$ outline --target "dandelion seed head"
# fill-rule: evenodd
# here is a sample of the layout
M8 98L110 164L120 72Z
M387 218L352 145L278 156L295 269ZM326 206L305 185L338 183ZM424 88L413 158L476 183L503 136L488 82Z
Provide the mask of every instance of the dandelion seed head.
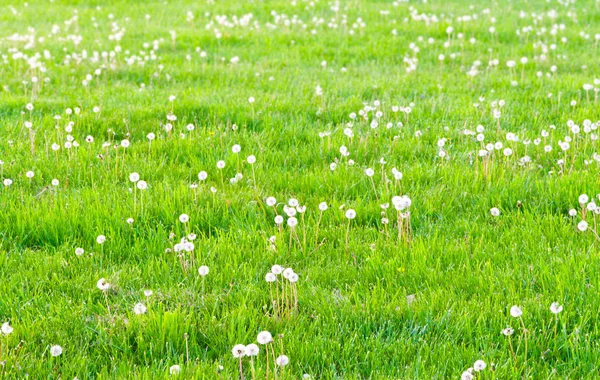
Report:
M241 358L245 356L245 351L246 347L242 344L236 344L232 349L232 354L234 358Z
M474 371L478 372L484 370L486 367L486 363L482 360L478 360L474 363L473 367Z
M260 344L267 344L273 341L273 339L271 333L267 331L261 331L257 336L257 342Z
M1 325L0 330L1 331L3 335L7 335L11 334L14 330L12 326L8 323L10 322L6 322Z
M170 367L169 370L170 375L177 375L181 372L181 368L180 365L174 365Z
M205 277L209 272L209 267L204 265L198 268L198 272L200 276Z
M289 364L289 358L285 355L281 355L276 358L276 364L281 367L285 366Z
M134 313L138 315L145 314L147 310L146 306L145 305L141 303L136 303L138 304L135 304L133 309Z
M521 316L522 315L522 311L521 308L515 305L516 306L512 306L510 310L510 315L515 318L517 318Z
M257 356L259 352L259 347L255 344L252 343L252 344L247 345L245 348L245 355L250 357Z
M136 172L134 172L129 175L129 180L134 183L140 180L140 175Z
M345 213L345 217L350 220L354 219L356 217L356 213L355 210L351 209L348 209Z
M110 284L103 278L102 278L97 281L97 288L102 291L105 291L109 289L110 288Z
M563 311L563 306L561 305L557 302L553 302L550 307L550 311L554 314L558 314Z
M61 346L58 345L54 345L50 347L50 353L52 357L56 357L60 356L63 352L63 350Z

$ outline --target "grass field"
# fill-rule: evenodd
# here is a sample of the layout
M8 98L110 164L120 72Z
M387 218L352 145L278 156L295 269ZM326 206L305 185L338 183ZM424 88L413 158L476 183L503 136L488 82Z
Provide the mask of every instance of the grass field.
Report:
M3 0L0 5L0 360L0 379L170 378L271 379L590 379L600 377L600 263L596 225L600 188L598 167L600 2L591 0L403 1L316 0L28 1Z

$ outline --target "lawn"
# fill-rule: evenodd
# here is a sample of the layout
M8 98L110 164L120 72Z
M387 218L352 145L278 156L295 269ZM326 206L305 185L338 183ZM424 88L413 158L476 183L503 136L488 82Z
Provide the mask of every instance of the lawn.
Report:
M590 379L600 377L600 264L597 223L600 207L599 144L600 2L591 0L468 1L464 0L323 0L3 1L0 9L0 379L193 378L204 379Z

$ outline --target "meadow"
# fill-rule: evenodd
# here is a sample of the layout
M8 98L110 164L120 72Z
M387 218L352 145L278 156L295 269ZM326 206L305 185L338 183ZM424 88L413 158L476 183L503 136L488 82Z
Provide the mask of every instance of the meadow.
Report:
M591 379L600 377L600 281L597 218L600 213L599 86L600 1L596 0L426 0L204 0L132 1L3 0L0 11L0 379L447 379Z

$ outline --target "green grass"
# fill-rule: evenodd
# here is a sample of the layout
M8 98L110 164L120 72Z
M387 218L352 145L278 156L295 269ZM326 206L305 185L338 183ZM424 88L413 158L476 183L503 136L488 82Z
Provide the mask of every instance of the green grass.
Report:
M164 378L173 364L181 366L180 378L239 378L239 361L232 356L233 345L256 343L258 333L267 329L275 338L275 355L286 354L291 362L277 373L277 378L406 379L458 378L479 358L488 364L475 378L596 378L599 374L599 260L595 212L587 212L588 229L583 233L575 227L582 219L578 196L599 194L596 129L584 133L584 120L600 121L595 89L586 94L582 87L600 77L596 34L600 33L600 1L563 4L553 0L479 2L453 1L282 1L30 1L28 5L10 0L0 5L0 180L12 179L12 186L0 185L0 323L9 322L13 333L0 335L0 378ZM297 306L276 317L265 275L275 263L298 273ZM273 221L291 197L308 206L292 236L286 223L280 230ZM411 197L410 227L399 240L396 210L380 208L398 194ZM190 232L196 235L193 253L167 252ZM477 151L496 141L513 150L507 158L500 149L483 159ZM266 377L265 345L254 362L257 379ZM149 189L134 192L128 175L136 171ZM349 116L377 103L365 122ZM463 132L484 126L484 143ZM218 19L239 20L251 13L250 22L219 26ZM408 73L404 57L418 57L417 69ZM499 121L493 117L494 102L505 100ZM513 304L523 307L521 321L509 315ZM169 134L164 127L171 110L177 117ZM438 141L443 138L448 159L439 158ZM95 286L102 277L112 286L105 293ZM244 376L253 379L248 357L243 359ZM573 138L565 154L558 145L567 136ZM561 314L550 313L553 301L565 306ZM132 308L141 301L148 311L138 316ZM382 112L378 128L370 128L377 109ZM351 208L358 214L349 224L343 213ZM509 325L516 330L510 340L500 332ZM64 348L61 356L50 356L52 344ZM69 134L80 146L63 148ZM201 264L211 268L206 278L197 273ZM277 198L276 211L265 203L268 196ZM412 15L437 16L435 21L416 20ZM580 134L569 130L569 119L582 128ZM476 60L481 63L475 76L467 75ZM394 167L404 174L398 182L391 173ZM410 115L392 109L411 105ZM238 172L244 176L236 184L228 183ZM33 142L24 122L32 121ZM209 173L205 181L197 180L200 170ZM319 202L329 206L320 219ZM245 160L250 154L257 157L253 167ZM340 154L342 144L351 152L347 158ZM517 142L506 139L509 132L520 137ZM490 216L492 207L500 208L499 217ZM239 155L232 153L234 143L242 146ZM104 244L95 243L99 234L107 236ZM81 84L89 73L94 77L85 87ZM498 67L487 67L491 59L499 59ZM227 164L221 172L216 165L220 159ZM131 145L114 149L125 138ZM120 42L108 37L122 31ZM373 182L364 172L373 167ZM276 235L275 249L266 240ZM274 378L272 357L268 377ZM565 25L553 35L553 25ZM185 212L188 224L177 220ZM526 155L530 164L518 163Z

